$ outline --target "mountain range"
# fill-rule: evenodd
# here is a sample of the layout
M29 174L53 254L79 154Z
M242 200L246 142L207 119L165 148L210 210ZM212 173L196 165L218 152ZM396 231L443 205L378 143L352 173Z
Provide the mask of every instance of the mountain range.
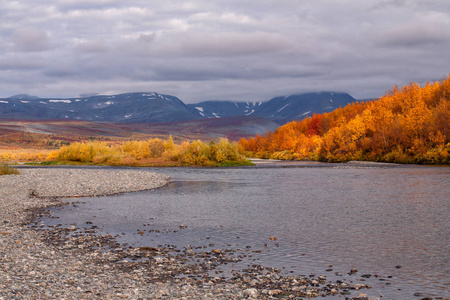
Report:
M331 111L356 101L353 97L345 93L327 92L309 93L277 97L265 102L206 101L194 104L186 104L177 97L150 92L140 93L136 92L113 95L99 95L74 98L41 98L24 94L0 99L0 119L21 120L51 120L62 119L101 122L142 123L154 123L199 120L211 118L215 119L222 118L251 116L253 121L259 118L266 119L276 124L281 125L293 120L302 119L315 113L322 113Z

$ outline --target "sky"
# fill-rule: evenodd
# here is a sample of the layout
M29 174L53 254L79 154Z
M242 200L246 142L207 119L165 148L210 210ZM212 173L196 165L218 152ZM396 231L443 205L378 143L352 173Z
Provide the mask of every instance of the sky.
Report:
M0 97L7 97L17 94L28 94L43 97L74 97L91 94L115 94L127 92L155 92L177 96L186 103L194 103L206 100L266 101L276 96L318 91L346 92L358 99L375 98L381 96L395 85L403 86L412 82L423 84L428 81L441 80L450 74L450 0L200 0L196 1L112 0L0 0Z

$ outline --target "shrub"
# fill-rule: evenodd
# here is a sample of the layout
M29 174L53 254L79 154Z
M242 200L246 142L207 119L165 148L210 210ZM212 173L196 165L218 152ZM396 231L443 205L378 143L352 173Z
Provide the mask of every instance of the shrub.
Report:
M236 143L229 142L227 139L222 139L216 144L214 141L207 144L199 140L190 142L184 142L180 145L174 143L171 135L166 141L156 138L143 141L129 141L114 145L109 145L104 142L95 141L86 143L81 143L77 142L63 146L58 150L43 154L44 153L29 154L28 157L32 155L34 160L39 161L45 160L55 162L75 162L99 164L141 166L148 165L162 165L169 166L178 165L203 166L234 165L239 164L243 165L247 164L245 157L241 154L242 150Z
M16 174L20 174L18 170L9 166L5 164L0 164L0 175L7 175Z
M57 157L57 161L68 161L91 162L104 162L108 161L112 158L116 158L115 150L108 146L102 142L91 142L87 143L74 143L68 146L64 146L59 149ZM51 153L50 157L54 157L56 153Z

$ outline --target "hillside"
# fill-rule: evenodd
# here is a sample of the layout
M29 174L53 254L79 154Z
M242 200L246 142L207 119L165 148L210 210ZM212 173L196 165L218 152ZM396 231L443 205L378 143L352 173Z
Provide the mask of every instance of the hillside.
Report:
M25 120L48 119L59 119L93 121L124 122L164 122L199 119L198 116L190 112L185 104L177 97L155 93L127 93L118 95L104 96L94 96L82 98L56 99L46 98L46 99L25 95L19 95L4 99L0 99L0 118L7 119Z
M297 95L291 95L283 97L276 97L267 102L262 103L255 112L254 115L270 119L279 124L283 124L295 120L301 120L316 113L323 113L332 111L340 107L343 107L356 101L355 99L348 94L344 93L322 92L317 93L309 93Z
M441 82L428 83L423 87L416 83L412 83L402 88L395 87L388 93L380 99L367 102L353 103L329 113L317 114L300 121L295 121L288 123L265 135L240 140L240 145L252 156L281 159L309 159L327 161L370 160L387 162L450 164L450 76Z
M129 123L95 122L72 120L0 120L0 149L23 148L54 148L68 143L97 140L114 142L132 140L145 140L151 138L166 138L171 134L176 142L187 140L202 140L206 141L217 140L223 136L236 142L241 138L263 133L277 129L278 125L270 120L251 116L247 117L238 116L216 119L207 119L161 123Z
M348 94L327 92L313 93L277 97L265 102L206 101L195 104L186 104L175 96L150 93L128 93L116 95L103 95L65 99L59 98L41 98L23 94L0 99L0 119L17 120L78 120L100 122L142 123L154 123L209 119L217 119L226 117L247 116L254 116L266 119L281 124L298 119L302 119L315 113L327 112L346 105L356 100Z
M188 107L194 112L205 118L220 118L234 116L243 116L254 115L254 113L263 102L254 103L244 102L220 101L205 101L200 103L192 104L188 104Z

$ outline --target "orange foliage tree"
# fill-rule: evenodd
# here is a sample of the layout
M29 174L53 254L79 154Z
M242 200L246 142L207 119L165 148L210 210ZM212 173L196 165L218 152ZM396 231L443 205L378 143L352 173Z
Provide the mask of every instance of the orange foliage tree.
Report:
M294 121L280 127L273 132L247 139L241 139L238 144L251 156L282 159L310 159L326 161L367 160L408 163L450 164L450 75L441 82L426 83L423 87L416 83L400 88L396 86L380 99L367 102L355 102L330 113L316 114L301 121Z

